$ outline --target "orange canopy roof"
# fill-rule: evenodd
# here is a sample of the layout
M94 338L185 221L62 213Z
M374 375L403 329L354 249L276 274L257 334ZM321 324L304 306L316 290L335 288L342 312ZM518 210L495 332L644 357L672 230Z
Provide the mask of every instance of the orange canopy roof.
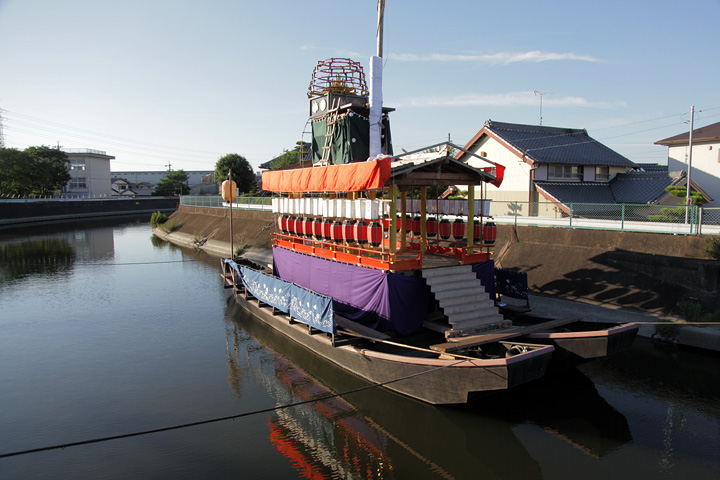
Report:
M302 192L348 192L377 189L381 189L391 176L390 157L371 161L327 166L323 167L311 167L291 170L267 171L262 173L262 189L266 191L291 193Z

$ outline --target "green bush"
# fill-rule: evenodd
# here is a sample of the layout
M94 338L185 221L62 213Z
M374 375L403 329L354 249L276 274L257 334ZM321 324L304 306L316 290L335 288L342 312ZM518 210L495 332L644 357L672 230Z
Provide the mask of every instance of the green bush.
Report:
M678 303L677 307L687 322L710 322L717 321L718 316L718 312L706 312L702 304L693 300L683 300Z
M714 236L709 238L706 244L705 252L708 256L714 260L720 260L720 236Z
M678 303L677 306L680 312L685 319L689 322L694 322L698 321L703 312L703 306L698 302L690 300L683 300Z
M156 228L161 225L166 223L168 219L168 216L163 213L159 211L157 211L152 214L150 221L150 225L154 228Z
M170 219L163 224L158 227L168 233L171 233L178 230L182 227L183 224L174 219Z
M236 256L240 256L249 246L249 244L245 242L244 242L240 244L236 246L235 245L235 250L234 255Z

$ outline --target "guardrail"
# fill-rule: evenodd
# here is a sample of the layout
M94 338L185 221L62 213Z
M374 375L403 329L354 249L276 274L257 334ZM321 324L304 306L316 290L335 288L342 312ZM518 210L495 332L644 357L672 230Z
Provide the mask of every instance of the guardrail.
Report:
M220 195L186 195L180 197L180 206L202 207L217 208L228 208L229 204L223 200ZM268 197L239 197L234 200L232 206L234 208L252 210L272 210L272 198Z
M551 202L512 202L490 201L490 214L497 224L611 230L691 235L702 234L720 234L720 208L676 205L574 203L560 206ZM218 195L208 196L180 196L180 205L223 208L227 208L228 204ZM233 202L233 208L272 211L271 197L240 197Z

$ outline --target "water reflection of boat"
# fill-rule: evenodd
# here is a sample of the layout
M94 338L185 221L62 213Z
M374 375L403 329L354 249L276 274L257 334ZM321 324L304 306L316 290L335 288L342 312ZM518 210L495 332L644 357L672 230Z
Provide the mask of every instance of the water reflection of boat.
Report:
M365 478L401 478L429 471L439 478L540 478L540 468L513 434L513 422L456 409L439 408L407 398L384 389L375 388L288 409L268 420L273 445L303 474L339 475L349 479L359 474ZM268 390L284 402L305 400L324 396L332 392L345 392L368 386L366 382L323 360L240 309L237 305L231 305L226 316L233 324L233 328L242 329L275 355L275 376L269 380ZM492 438L493 442L483 442L481 438ZM352 472L345 476L340 472Z
M542 478L540 459L529 454L516 427L528 423L539 426L544 432L595 458L603 457L632 440L627 420L599 395L592 381L573 368L549 376L544 380L486 398L481 404L447 407L437 407L409 399L388 390L375 388L345 395L340 399L318 403L316 407L303 406L304 411L286 410L293 418L309 415L305 410L312 409L314 420L294 420L288 424L285 418L273 419L274 423L283 424L284 441L294 446L295 452L303 452L307 461L321 462L313 456L322 454L311 446L322 438L325 458L354 438L354 455L362 456L369 452L388 462L397 477L416 472L420 465L442 478ZM328 391L345 392L369 385L308 351L235 306L231 306L227 315L235 327L246 332L278 357L274 362L277 373L272 382L293 395L277 395L284 401L309 399ZM336 452L337 461L351 461L344 450Z

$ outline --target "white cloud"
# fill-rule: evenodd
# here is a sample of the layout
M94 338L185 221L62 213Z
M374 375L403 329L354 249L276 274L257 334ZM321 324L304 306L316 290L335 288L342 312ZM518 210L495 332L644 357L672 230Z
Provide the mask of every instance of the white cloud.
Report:
M394 106L399 107L446 107L479 106L511 107L518 106L536 106L539 100L531 90L530 92L513 92L498 94L470 94L450 96L431 96L410 98L393 102ZM546 106L563 107L604 108L615 108L624 106L624 102L590 101L582 97L566 96L556 96L544 95L542 104Z
M497 64L507 64L523 62L531 62L560 61L564 60L594 62L600 62L601 60L591 56L570 53L543 52L538 50L526 52L500 52L492 54L475 55L471 54L429 54L425 55L407 54L388 54L388 59L407 62L473 62Z

